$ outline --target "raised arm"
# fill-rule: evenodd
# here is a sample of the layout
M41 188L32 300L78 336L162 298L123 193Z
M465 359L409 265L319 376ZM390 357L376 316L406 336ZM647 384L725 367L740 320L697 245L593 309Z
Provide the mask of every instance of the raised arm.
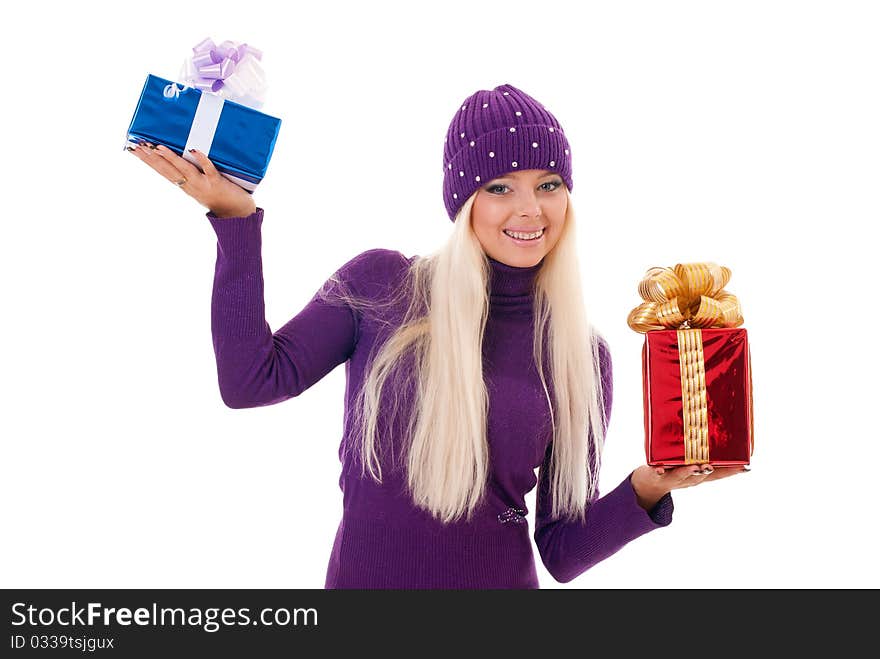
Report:
M144 143L128 150L162 176L208 209L207 216L217 236L217 254L212 301L212 330L221 396L227 407L238 408L270 405L300 394L350 356L357 341L358 321L353 311L344 305L327 303L316 294L304 309L273 335L265 319L261 250L261 231L263 209L257 207L252 195L220 174L205 154L193 149L194 164L163 145ZM336 274L358 261L356 257Z
M217 254L211 308L211 324L221 398L227 406L235 409L271 405L301 394L352 354L357 341L358 321L356 314L347 306L325 302L317 293L299 313L273 334L265 319L261 245L262 207L246 217L219 218L210 211L207 216L217 236Z

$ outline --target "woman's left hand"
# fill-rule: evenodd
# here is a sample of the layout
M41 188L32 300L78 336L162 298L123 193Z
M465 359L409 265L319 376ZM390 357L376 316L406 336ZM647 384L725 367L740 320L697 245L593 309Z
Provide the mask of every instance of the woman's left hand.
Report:
M741 473L745 473L750 470L743 466L712 466L708 464L694 464L677 467L653 467L646 465L639 466L632 474L631 482L642 507L649 510L667 493L674 489L691 487L707 481L717 480Z

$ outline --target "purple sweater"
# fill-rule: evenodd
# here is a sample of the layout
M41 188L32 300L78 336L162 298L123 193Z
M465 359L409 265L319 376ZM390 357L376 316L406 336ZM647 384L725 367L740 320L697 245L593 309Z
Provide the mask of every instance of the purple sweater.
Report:
M552 502L547 480L552 430L542 387L532 359L532 284L540 266L517 268L491 260L490 309L483 348L485 381L489 392L488 439L491 462L487 498L471 520L444 525L413 505L406 491L406 474L382 457L383 485L360 475L360 461L345 449L355 429L349 422L354 399L363 380L371 348L389 337L395 322L386 327L348 307L328 304L315 295L297 315L273 334L265 319L261 250L262 209L247 217L221 219L207 213L218 240L212 303L212 332L221 398L233 409L272 405L301 394L344 361L346 376L344 431L339 450L342 472L339 482L343 495L343 512L328 565L324 588L465 589L539 588L526 514L525 495L537 485L534 540L544 565L557 582L569 582L634 539L671 522L673 510L671 494L665 495L649 513L638 505L629 474L616 488L596 500L588 510L585 523L551 519ZM385 294L402 279L411 260L394 250L370 249L349 260L337 272L355 294L367 297ZM394 456L401 455L404 414L392 419L385 406L380 413L379 437L393 437ZM606 342L601 343L607 418L612 402L611 360ZM399 323L405 308L387 311Z

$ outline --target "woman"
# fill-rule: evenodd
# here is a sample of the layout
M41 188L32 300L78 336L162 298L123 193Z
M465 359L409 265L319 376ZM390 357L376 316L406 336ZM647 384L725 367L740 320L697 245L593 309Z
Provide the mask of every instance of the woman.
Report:
M570 145L557 119L531 96L507 83L469 96L455 113L444 144L443 199L454 229L447 243L429 256L408 258L394 250L374 249L361 253L336 271L303 310L273 335L265 321L260 236L263 213L249 194L222 176L204 154L194 152L199 168L164 147L139 146L133 153L202 204L219 240L212 303L212 328L221 396L232 409L270 405L300 394L344 361L347 379L343 438L340 448L344 510L327 570L325 588L538 588L524 497L537 484L534 540L546 569L558 582L568 582L641 535L672 522L672 490L738 473L742 469L693 465L667 470L641 465L604 497L597 496L598 474L612 400L611 360L606 342L593 331L584 309L575 240Z

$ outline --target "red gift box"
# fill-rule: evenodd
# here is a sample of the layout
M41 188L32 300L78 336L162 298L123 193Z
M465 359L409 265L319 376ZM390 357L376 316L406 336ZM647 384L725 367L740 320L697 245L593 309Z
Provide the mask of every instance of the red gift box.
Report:
M720 466L749 464L753 449L751 363L746 329L707 328L695 329L651 331L646 333L642 354L646 460L649 465L678 466L687 464L704 463Z
M743 321L738 299L723 289L732 274L728 268L708 263L677 264L674 268L650 268L638 286L644 302L631 312L627 322L631 328L645 335L642 357L646 460L650 466L678 466L698 463L725 466L749 464L754 448L754 430L750 352L746 328L737 328Z

